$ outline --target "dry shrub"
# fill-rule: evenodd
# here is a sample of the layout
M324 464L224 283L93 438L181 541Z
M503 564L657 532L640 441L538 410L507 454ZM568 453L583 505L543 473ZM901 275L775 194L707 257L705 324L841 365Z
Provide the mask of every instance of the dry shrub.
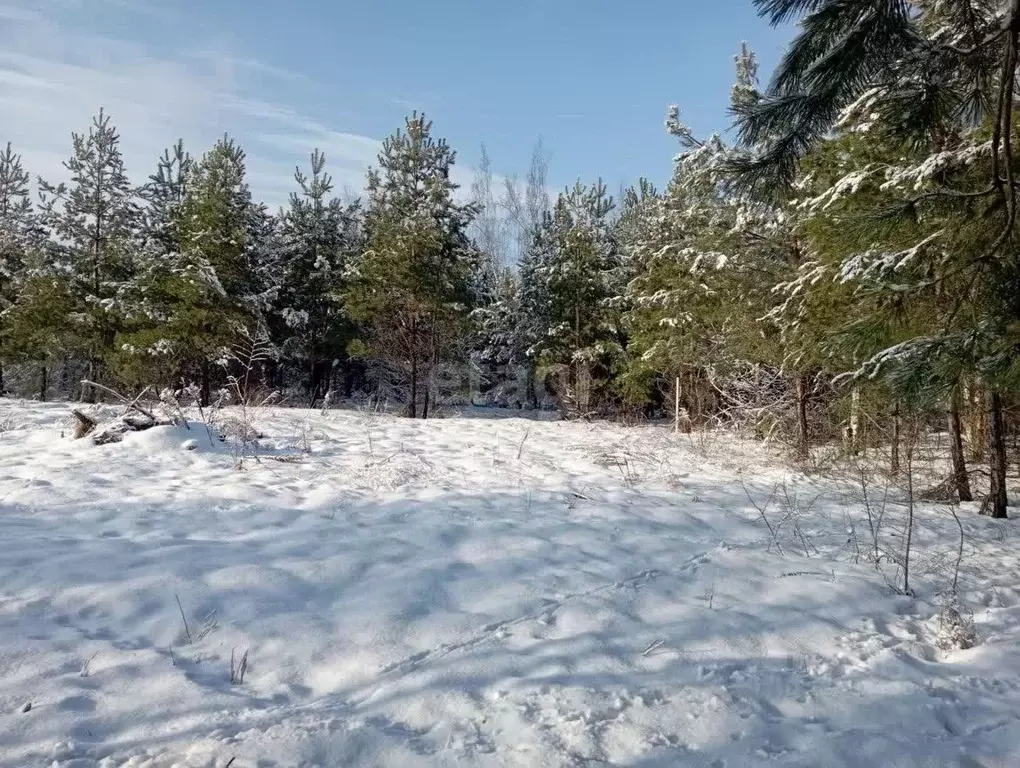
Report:
M964 650L974 647L977 642L977 635L972 613L964 606L960 602L955 594L949 593L941 598L937 621L936 646L944 652L956 650Z

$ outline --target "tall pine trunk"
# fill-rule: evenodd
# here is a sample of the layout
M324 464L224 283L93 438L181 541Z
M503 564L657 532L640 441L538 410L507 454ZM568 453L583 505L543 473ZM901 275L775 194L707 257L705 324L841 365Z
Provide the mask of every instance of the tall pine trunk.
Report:
M587 398L582 390L581 372L580 368L581 362L575 362L571 369L571 373L573 380L573 390L575 399L578 409L580 415L586 414L588 410ZM575 326L575 332L574 349L575 353L579 352L581 348L581 311L580 302L574 304Z
M963 441L960 396L958 389L954 389L950 397L949 420L948 424L953 471L953 484L959 502L968 502L973 500L967 468Z
M418 367L417 352L412 353L410 368L409 395L409 401L406 408L405 415L409 418L416 418L417 414L418 384Z
M1008 503L1006 484L1006 455L1003 413L1000 393L993 389L988 393L988 439L990 483L989 514L994 518L1006 518Z
M40 381L39 398L41 402L46 402L48 386L48 373L47 366L44 364L40 366Z
M87 378L92 381L98 381L96 361L91 354L86 362L86 370ZM80 400L85 403L96 403L96 389L93 387L82 387L80 396Z
M808 431L807 408L809 393L809 383L807 374L799 374L796 381L796 398L798 430L796 451L799 458L807 458L809 454L809 440Z
M696 373L692 370L684 371L683 377L687 381L682 384L685 395L684 399L687 406L689 419L693 428L696 424L700 428L704 423L703 415L702 403L698 391L698 382L696 377Z
M410 322L410 366L409 399L405 412L405 416L409 418L416 418L417 414L418 382L418 356L419 348L417 317L412 315Z
M309 396L310 408L315 408L320 399L324 397L330 388L333 371L332 362L328 368L324 360L313 360L310 362L309 375Z
M429 357L427 370L425 372L423 384L424 388L424 398L421 419L428 419L430 404L432 400L434 382L434 377L438 364L438 347L435 328L433 323L433 329L428 337L430 342L431 350ZM436 394L436 400L438 403L438 391Z
M534 365L530 361L526 363L525 400L529 407L534 410L537 410L539 406L536 383L536 373Z
M320 383L320 395L323 400L323 407L328 407L329 403L334 399L334 385L336 378L336 360L330 360Z
M855 456L859 454L860 450L861 410L861 395L859 386L855 384L851 392L850 412L847 435L847 450L849 454Z
M409 400L406 410L406 416L413 419L417 417L417 389L418 369L417 356L412 354L410 376L410 385Z
M353 395L355 383L361 380L362 376L361 369L357 367L349 358L344 368L343 381L344 398L350 399Z
M970 459L974 461L982 461L985 456L986 445L988 444L987 427L987 406L983 388L972 380L967 385L965 390L966 396L965 437Z
M202 407L209 407L211 399L211 381L210 366L208 360L203 360L201 364L201 376L200 403Z
M75 399L74 393L75 389L75 385L71 384L70 368L71 364L66 356L60 360L60 392L73 399Z
M309 408L314 408L319 395L318 372L315 359L309 359L309 385L308 389L309 395Z
M890 463L890 472L894 475L899 474L900 470L900 457L901 427L900 406L898 400L894 405Z

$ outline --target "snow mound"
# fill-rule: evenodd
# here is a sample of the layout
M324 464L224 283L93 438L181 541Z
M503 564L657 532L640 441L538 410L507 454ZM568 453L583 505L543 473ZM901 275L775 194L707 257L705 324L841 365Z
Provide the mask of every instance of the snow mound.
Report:
M210 451L223 452L223 443L214 429L200 422L191 422L186 425L162 425L139 431L125 433L123 440L119 445L129 448L135 452L147 454L176 453L187 451Z

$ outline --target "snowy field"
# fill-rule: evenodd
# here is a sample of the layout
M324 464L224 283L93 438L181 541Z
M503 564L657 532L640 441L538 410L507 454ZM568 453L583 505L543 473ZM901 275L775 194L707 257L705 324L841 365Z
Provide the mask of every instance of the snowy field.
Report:
M918 507L912 582L917 596L899 596L887 584L896 569L880 571L856 552L869 547L863 508L841 484L791 472L756 445L725 437L689 438L659 428L479 417L413 421L365 412L282 410L260 416L262 458L237 461L237 446L210 441L204 427L154 429L102 447L61 436L69 406L0 402L0 766L258 768L281 766L804 766L1020 766L1020 538L1014 523L978 518L972 506L961 511L966 533L959 594L974 614L979 644L968 650L943 651L937 644L938 593L951 580L959 530L944 505ZM904 509L889 504L884 547L899 548ZM780 529L773 538L754 504Z

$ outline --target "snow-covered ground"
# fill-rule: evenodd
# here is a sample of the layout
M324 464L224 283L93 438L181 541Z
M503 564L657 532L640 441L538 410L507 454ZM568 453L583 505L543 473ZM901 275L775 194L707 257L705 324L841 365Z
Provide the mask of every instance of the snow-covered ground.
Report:
M328 766L844 766L1020 766L1020 539L1014 525L961 512L967 532L959 594L974 613L979 643L969 650L943 652L936 646L938 593L951 577L958 528L944 505L919 506L912 579L916 597L899 596L856 549L870 547L862 508L836 483L792 473L756 445L731 438L674 436L662 428L465 417L420 422L361 412L283 410L259 415L264 457L237 462L236 448L211 441L204 429L157 428L100 448L61 435L68 406L0 402L0 765L113 768ZM884 547L898 548L904 509L889 504ZM748 494L774 524L784 522L774 541ZM236 671L247 651L245 678L231 685L231 656Z

